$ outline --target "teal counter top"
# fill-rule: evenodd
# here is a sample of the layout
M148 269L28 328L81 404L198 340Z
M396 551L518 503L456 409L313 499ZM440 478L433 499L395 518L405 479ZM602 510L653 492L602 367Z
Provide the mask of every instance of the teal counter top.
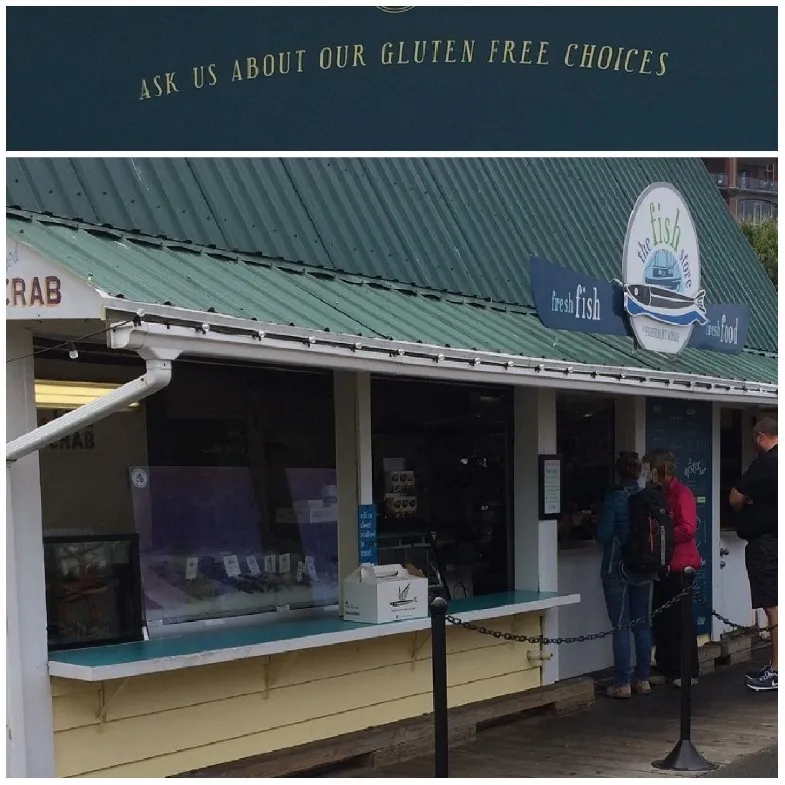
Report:
M84 681L101 681L262 656L420 631L431 627L428 617L375 625L346 621L336 615L325 615L321 617L276 622L268 621L256 625L203 631L145 641L57 652L51 652L49 660L49 673L53 676ZM475 621L543 610L580 601L580 595L565 595L549 592L514 591L506 593L450 601L448 612L464 621Z

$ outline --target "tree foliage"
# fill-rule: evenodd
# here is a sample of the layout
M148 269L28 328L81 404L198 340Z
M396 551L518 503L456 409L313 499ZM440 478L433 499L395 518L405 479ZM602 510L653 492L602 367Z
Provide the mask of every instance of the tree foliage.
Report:
M742 222L740 226L771 280L777 288L777 273L778 235L776 220L770 220L760 223Z

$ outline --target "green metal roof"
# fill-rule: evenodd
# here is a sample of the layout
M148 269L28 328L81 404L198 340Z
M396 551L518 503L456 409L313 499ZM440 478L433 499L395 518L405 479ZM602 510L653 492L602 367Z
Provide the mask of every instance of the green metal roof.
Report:
M7 163L7 205L133 232L417 286L506 304L533 307L527 265L531 253L593 276L611 279L619 276L627 220L638 194L653 181L670 181L683 192L696 222L701 250L702 276L710 302L749 303L752 314L747 346L769 352L777 352L777 293L735 222L700 159L572 158L439 158L119 159L9 159Z
M288 268L239 256L217 255L130 236L67 226L58 221L7 217L7 232L109 295L135 302L167 305L278 324L351 335L430 344L453 348L619 367L633 367L698 374L742 381L777 383L777 359L748 352L735 356L692 350L677 358L668 358L637 350L632 339L547 330L530 309L486 304L452 295L439 296L410 287L396 287L370 279L299 266Z

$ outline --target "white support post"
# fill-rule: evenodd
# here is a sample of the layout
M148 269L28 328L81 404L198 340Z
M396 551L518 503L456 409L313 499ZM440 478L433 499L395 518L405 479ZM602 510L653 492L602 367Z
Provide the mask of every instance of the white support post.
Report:
M45 588L41 493L38 456L35 452L7 466L6 475L7 510L6 531L6 603L7 777L55 777L52 695L48 667L47 618ZM30 331L9 323L6 336L7 358L18 358L6 364L6 428L9 441L34 429L37 425L34 392L33 343Z
M646 450L646 398L639 396L621 396L616 399L615 406L615 453L622 451L636 451L642 459L645 454Z
M373 503L371 421L371 381L369 373L339 372L335 371L334 377L336 460L339 518L339 575L341 581L359 566L359 528L358 505Z
M556 395L554 390L516 387L514 391L514 521L515 590L558 591L558 546L556 521L539 521L538 455L556 453ZM543 662L542 675L543 685L558 681L558 648L552 647L549 651L553 658ZM550 609L545 612L543 620L543 635L555 638L558 634L558 609Z
M371 417L371 374L366 372L355 373L356 395L356 405L355 409L357 448L357 482L359 501L359 505L368 505L373 503L373 479Z

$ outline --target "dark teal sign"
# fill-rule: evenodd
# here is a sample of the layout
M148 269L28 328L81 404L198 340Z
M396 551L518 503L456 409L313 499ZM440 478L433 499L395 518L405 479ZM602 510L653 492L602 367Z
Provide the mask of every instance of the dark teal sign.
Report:
M670 450L676 458L676 477L691 489L696 499L698 522L696 537L699 552L704 562L703 568L697 573L695 583L696 595L711 605L712 601L711 567L714 555L714 539L712 535L712 517L713 513L712 492L712 404L704 402L693 402L674 399L646 399L646 451L661 448ZM711 633L711 614L702 604L696 601L693 608L697 635Z
M530 278L532 293L539 318L546 327L577 332L626 336L633 336L623 305L623 290L620 282L610 282L584 275L533 256L530 263ZM694 348L736 354L743 350L749 326L750 311L748 306L733 304L711 304L706 307L707 324L694 326L687 346Z
M15 151L103 150L217 151L561 150L777 150L777 7L372 7L161 7L13 7L7 9L7 149Z
M360 505L358 514L359 520L359 560L361 564L376 564L378 559L377 552L377 513L376 506L372 504L370 505Z

